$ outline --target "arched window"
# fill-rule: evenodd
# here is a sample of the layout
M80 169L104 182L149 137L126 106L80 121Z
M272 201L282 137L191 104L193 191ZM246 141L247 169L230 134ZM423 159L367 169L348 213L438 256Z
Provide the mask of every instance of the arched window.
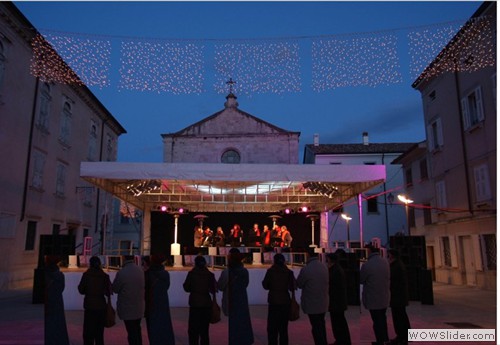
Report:
M49 126L49 110L51 98L50 95L50 87L47 83L43 83L41 89L40 107L39 112L37 124L38 128L43 131L48 132Z
M240 155L236 150L232 149L228 149L223 153L221 157L221 161L222 163L235 164L239 164L240 162Z

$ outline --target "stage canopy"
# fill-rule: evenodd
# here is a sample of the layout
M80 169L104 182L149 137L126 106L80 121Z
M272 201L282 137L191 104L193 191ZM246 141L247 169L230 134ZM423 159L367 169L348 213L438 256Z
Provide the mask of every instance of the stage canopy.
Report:
M310 211L318 212L338 208L346 201L384 182L386 177L385 165L370 165L250 164L156 163L88 162L81 162L81 178L142 210L155 210L164 205L173 211L183 208L193 212L280 212L287 208L296 212L302 206L310 207Z

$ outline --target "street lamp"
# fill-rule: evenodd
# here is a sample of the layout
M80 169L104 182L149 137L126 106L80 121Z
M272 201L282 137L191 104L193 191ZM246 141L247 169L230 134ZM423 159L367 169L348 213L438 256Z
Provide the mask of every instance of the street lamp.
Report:
M343 213L342 212L341 217L346 220L347 226L347 237L346 248L349 249L350 247L350 236L349 221L353 218L348 215Z
M400 195L402 194L398 195L398 199L403 203L405 204L405 209L406 217L408 232L408 236L411 236L410 224L409 220L408 205L409 204L415 202L404 195Z

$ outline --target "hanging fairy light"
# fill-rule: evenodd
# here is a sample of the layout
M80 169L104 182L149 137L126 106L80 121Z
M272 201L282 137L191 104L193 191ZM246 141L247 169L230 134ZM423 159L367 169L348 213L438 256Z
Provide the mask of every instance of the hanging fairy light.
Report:
M236 92L249 94L258 93L274 93L281 94L287 92L297 92L301 90L301 85L299 57L299 46L297 42L291 40L287 41L238 43L215 44L214 68L216 72L214 88L219 93L227 92L226 82L230 76L238 80L238 85L234 87Z
M314 91L323 91L340 87L357 86L373 86L398 83L402 82L399 59L397 53L397 37L393 35L383 35L374 34L363 37L338 37L317 39L313 41L312 50L312 87Z
M123 89L143 91L166 92L177 94L183 94L200 93L204 91L203 86L204 77L203 62L203 46L195 43L157 42L143 41L125 41L121 43L120 66L120 76L119 89Z

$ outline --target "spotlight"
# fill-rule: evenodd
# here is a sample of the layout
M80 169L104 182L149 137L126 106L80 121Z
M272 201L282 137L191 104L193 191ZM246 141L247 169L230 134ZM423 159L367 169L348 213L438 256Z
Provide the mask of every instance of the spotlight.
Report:
M306 212L310 211L310 208L306 206L303 206L299 208L298 211L299 212Z
M167 210L167 206L163 205L160 207L160 209L162 212L166 212Z

